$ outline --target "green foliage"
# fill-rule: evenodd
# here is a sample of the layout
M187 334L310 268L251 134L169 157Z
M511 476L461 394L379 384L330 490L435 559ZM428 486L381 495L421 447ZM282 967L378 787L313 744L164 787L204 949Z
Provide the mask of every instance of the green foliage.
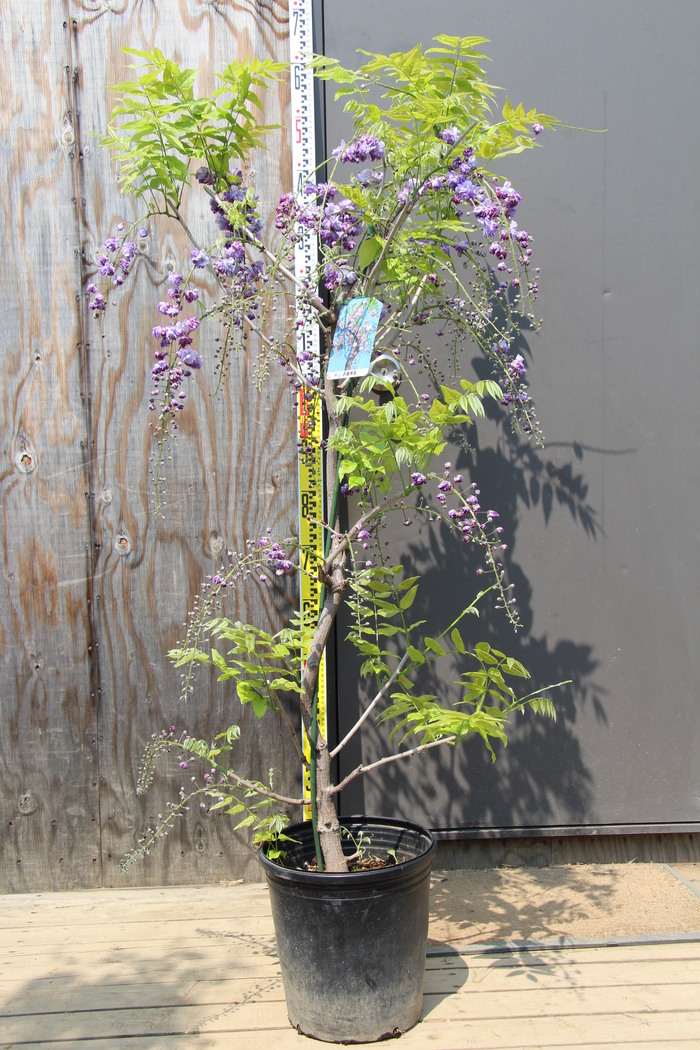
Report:
M268 60L233 61L217 76L218 86L210 96L195 97L194 88L198 70L182 69L156 48L149 52L131 49L125 51L143 60L143 73L137 79L116 84L112 89L121 96L112 112L112 122L101 144L109 148L117 160L119 181L123 191L139 197L151 195L165 211L178 210L184 188L189 183L192 162L200 162L222 179L230 173L232 163L244 159L252 148L262 145L265 135L275 126L261 123L255 111L264 112L259 90L267 88L286 67Z
M274 793L274 770L270 769L267 783L253 780L245 780L226 766L225 755L232 750L232 741L238 739L240 731L236 725L217 735L213 744L201 739L186 737L182 744L183 751L196 755L212 772L209 776L212 782L201 791L209 799L208 812L240 817L233 825L233 830L253 828L252 845L257 846L268 843L270 852L277 856L284 855L279 843L289 841L283 832L289 821L285 813L279 812L279 803ZM218 780L211 775L218 773Z
M204 623L204 630L210 638L228 644L226 655L222 655L212 644L206 652L196 647L175 648L168 653L177 668L197 663L210 664L218 670L218 682L234 681L238 698L242 704L250 703L255 715L261 719L269 709L278 710L278 693L300 693L301 634L298 628L289 627L273 634L253 625L220 617Z
M370 398L346 396L339 399L337 409L339 414L352 413L351 423L338 426L328 444L339 453L339 471L351 488L372 487L384 495L390 491L397 478L405 490L409 487L408 474L409 469L427 470L432 460L444 450L446 442L441 427L431 425L430 419L421 409L410 409L403 397L396 397L382 405Z
M159 814L158 820L142 835L138 844L121 862L120 867L124 873L136 861L148 855L153 848L187 812L193 802L209 814L222 814L236 818L233 830L248 828L252 830L252 845L265 846L270 859L284 858L284 841L290 841L283 831L289 822L288 814L280 809L280 797L275 791L273 770L269 771L267 783L245 779L228 767L227 757L240 737L240 728L232 724L211 742L188 736L176 739L172 731L153 738L145 755L139 781L139 795L146 791L152 777L154 763L161 754L179 753L181 767L188 771L189 789L180 789L179 802L168 804L165 817ZM201 768L200 778L192 775L192 767Z
M458 629L450 630L451 647L443 635L440 640L425 637L423 651L413 649L413 664L421 665L431 658L439 658L454 654L468 656L479 665L477 669L463 672L458 681L462 693L450 705L432 695L415 695L411 692L399 690L391 694L392 703L381 713L380 722L394 722L390 738L400 737L401 744L411 736L419 737L419 747L441 742L455 744L474 734L480 736L495 762L494 740L507 744L507 726L513 712L529 708L534 712L556 719L556 712L550 700L540 695L519 698L507 678L529 679L530 675L520 662L493 648L486 642L477 643L471 652L467 652Z
M471 604L436 637L424 634L421 641L417 636L424 621L408 623L404 615L415 603L420 577L401 578L399 566L379 566L358 571L352 578L353 596L349 604L353 613L353 626L346 637L365 658L360 670L361 677L373 675L381 692L395 677L401 687L390 693L391 700L378 715L378 722L394 723L389 736L401 747L410 737L416 737L419 748L440 743L455 744L474 734L480 736L494 759L493 739L507 745L507 727L512 713L530 708L534 713L556 718L554 706L549 699L537 693L519 698L508 679L528 680L530 675L522 663L481 641L468 651L457 624L468 614L478 614L477 605L488 591L480 592ZM465 659L477 664L477 669L464 671L457 680L458 694L451 702L433 695L416 693L415 670L445 658L464 664ZM401 635L407 661L402 668L397 668L396 635ZM392 638L391 647L381 647L382 638Z
M323 56L315 58L311 64L317 77L341 85L335 96L353 117L356 130L380 136L391 150L390 163L417 164L429 159L436 135L443 127L454 124L469 128L469 140L479 155L491 159L535 145L529 133L533 122L551 129L559 123L556 119L533 109L526 113L521 105L514 109L508 100L503 108L503 120L492 125L490 115L496 89L487 82L482 64L486 56L478 49L489 41L485 38L438 35L434 41L436 45L423 51L420 44L407 52L397 52L389 55L359 51L369 59L355 71L344 69L336 60Z
M506 234L507 266L519 291L509 300L503 297L494 311L494 289L483 261L482 230L468 208L456 209L445 174L471 151L480 163L475 180L497 209L503 210L497 192L498 180L487 167L506 155L539 146L532 127L553 128L560 124L554 117L506 100L498 120L492 117L497 90L484 77L484 38L439 35L432 47L388 54L361 52L367 60L355 70L345 69L335 60L321 55L311 62L317 77L340 85L336 95L352 118L354 139L375 135L386 148L379 182L361 186L353 177L342 188L345 196L358 210L362 224L355 251L325 251L324 258L343 265L359 276L350 295L375 295L395 309L382 338L384 348L411 342L411 324L434 320L454 334L455 345L469 335L493 365L504 394L511 405L513 423L532 435L539 432L530 399L521 396L518 380L504 359L492 351L505 335L509 343L517 329L516 313L536 324L533 309L535 286L529 279L523 245ZM463 397L460 406L466 416L483 415L482 394ZM437 404L432 419L439 427L453 423ZM448 129L459 133L447 143L438 137ZM340 302L348 295L342 287L333 296ZM340 176L338 164L329 172L334 179Z
M484 416L483 398L488 396L501 400L502 394L497 384L490 380L473 383L461 379L459 390L441 385L441 397L435 397L427 410L421 407L411 408L400 395L382 403L371 397L344 395L337 400L336 413L348 421L338 425L328 443L339 455L339 472L351 489L370 489L373 494L386 495L397 487L405 495L411 490L410 473L416 471L428 474L435 459L443 453L446 446L446 430L470 423L472 416Z
M409 623L404 615L410 608L416 598L418 577L401 578L401 566L371 566L357 569L349 578L351 593L348 604L352 617L352 623L346 638L364 659L360 671L361 677L372 676L380 688L390 677L396 662L396 648L398 640L410 648L410 634L420 626L420 622ZM392 639L389 645L385 646L384 639Z
M181 68L157 50L130 52L140 61L135 79L116 85L119 98L104 143L116 156L122 190L146 199L149 215L165 215L184 225L179 206L196 166L216 213L219 232L206 252L192 253L192 271L169 290L173 318L197 297L195 267L211 266L222 300L182 321L190 333L202 319L217 317L224 323L223 354L237 331L263 383L269 361L281 360L294 384L325 399L330 460L337 456L336 494L342 480L355 497L344 529L334 501L327 521L319 523L325 554L289 539L268 549L261 538L214 576L210 596L199 604L184 644L168 654L183 671L186 695L193 670L203 664L259 719L274 711L300 746L282 700L299 697L307 727L319 664L302 655L326 646L328 625L344 601L350 612L347 639L361 657L361 673L378 688L369 710L390 725L396 760L423 749L479 736L494 759L496 744L506 745L509 721L517 710L554 717L553 703L540 693L516 694L530 675L520 662L485 643L465 640L459 626L489 591L514 625L517 621L502 562L504 549L496 512L479 506L476 487L441 461L450 440L467 449L466 434L486 413L486 401L510 405L514 424L537 437L536 419L523 381L524 360L510 351L524 318L533 325L537 278L530 278L530 237L512 218L520 195L486 167L503 156L539 145L533 136L558 121L507 99L494 117L497 90L484 77L483 38L440 35L431 47L386 55L362 51L366 62L353 71L326 57L311 61L317 78L337 83L336 97L352 117L357 152L344 158L345 143L328 162L328 184L300 186L283 197L275 214L263 217L255 193L238 171L271 128L262 123L262 92L277 80L283 66L254 59L228 64L209 97L196 97L197 70ZM383 544L380 528L392 513L444 526L479 549L491 582L450 624L426 623L415 613L420 577L408 577ZM195 797L210 812L232 815L238 828L253 828L255 842L271 842L269 857L283 854L286 798L268 781L246 779L227 765L240 733L233 725L213 740L157 738L148 751L142 781L146 786L159 753L172 750L206 767L206 775L141 843L141 855ZM383 305L374 351L394 354L402 392L370 375L358 387L337 387L325 374L341 309L349 297L376 297ZM321 603L276 633L219 614L230 583L253 576L265 580L295 573L319 575ZM298 313L318 322L323 345L317 374L297 351L294 332L272 338L271 311L279 302L285 312L293 295ZM160 337L169 359L154 370L154 385L163 368L174 386L163 399L161 441L173 422L172 396L181 381L180 362L193 353L172 324ZM319 270L300 279L294 272L294 249L301 227L320 240ZM457 676L452 697L439 699L415 684L444 660ZM499 378L473 381L464 378L462 348L476 344ZM431 321L453 349L450 369L421 343L421 329ZM375 167L358 174L349 169L369 154ZM410 366L415 348L420 367L415 381ZM318 797L336 790L327 782L316 789ZM361 553L372 544L374 564ZM326 282L327 301L315 286Z

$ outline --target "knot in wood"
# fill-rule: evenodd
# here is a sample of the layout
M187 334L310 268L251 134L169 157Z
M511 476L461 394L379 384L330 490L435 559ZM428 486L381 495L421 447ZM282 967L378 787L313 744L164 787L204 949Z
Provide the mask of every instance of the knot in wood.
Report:
M23 815L31 815L37 810L38 804L31 792L32 791L24 791L19 796L16 803L18 812Z
M17 439L15 447L14 460L17 470L22 473L27 474L33 473L37 467L37 456L28 438L22 435Z
M129 554L132 549L132 544L130 539L127 534L121 531L116 535L114 546L118 555L123 557Z
M75 142L75 134L71 116L70 114L65 114L63 118L60 139L63 147L67 149L73 146Z

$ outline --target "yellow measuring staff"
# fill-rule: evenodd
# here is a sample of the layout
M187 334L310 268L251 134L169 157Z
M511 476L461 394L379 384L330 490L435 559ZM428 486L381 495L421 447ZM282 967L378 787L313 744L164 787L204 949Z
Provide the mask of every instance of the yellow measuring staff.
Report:
M305 622L315 623L318 617L321 588L317 570L323 559L323 468L321 442L322 433L319 395L302 388L298 396L298 416L300 449L298 459L300 506L300 542L303 553L300 591L300 603ZM324 652L319 668L318 683L318 724L321 732L327 738L326 661ZM311 816L310 804L311 794L309 769L305 766L303 778L304 815L307 820ZM304 756L310 761L310 743L306 733L302 727ZM302 658L305 662L308 651L305 645Z

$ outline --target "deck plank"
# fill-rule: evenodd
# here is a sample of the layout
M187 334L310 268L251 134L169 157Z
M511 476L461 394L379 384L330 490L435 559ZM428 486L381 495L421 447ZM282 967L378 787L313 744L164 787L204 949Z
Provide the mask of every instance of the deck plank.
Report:
M90 891L0 898L0 1050L170 1050L256 1050L302 1050L307 1045L288 1024L266 889L258 885L166 890ZM631 943L517 947L473 946L432 948L427 960L423 1021L399 1043L403 1050L475 1050L619 1046L626 1050L700 1046L700 940L651 938Z
M230 1047L235 1036L237 1048L268 1050L272 1040L277 1050L305 1046L288 1026L283 1005L248 1003L227 1005L205 1011L188 1010L174 1013L170 1010L130 1011L103 1016L98 1013L82 1016L75 1012L65 1019L46 1017L27 1020L37 1022L27 1029L15 1024L3 1028L3 1046L8 1048L68 1044L76 1047L101 1046L105 1041L122 1040L122 1046L144 1045L172 1050L188 1046ZM697 1047L698 1011L666 1010L645 1014L616 1009L574 1014L560 1011L536 1017L516 1014L505 1017L494 1014L455 1019L436 1010L401 1039L402 1050L424 1050L429 1047L439 1050L479 1050L485 1048L576 1047L626 1045L631 1041L650 1047L667 1047L677 1041L687 1041L694 1032Z

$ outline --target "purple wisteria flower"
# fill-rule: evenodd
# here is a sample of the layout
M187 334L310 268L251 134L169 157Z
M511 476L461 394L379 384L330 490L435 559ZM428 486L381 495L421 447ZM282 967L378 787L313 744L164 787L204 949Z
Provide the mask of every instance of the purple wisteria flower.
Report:
M402 203L406 203L418 193L421 184L415 178L409 178L404 184L397 194L397 200Z
M290 232L294 225L298 211L293 193L287 193L280 198L276 208L275 227L285 233Z
M259 236L265 226L257 208L259 197L251 193L244 183L241 169L228 173L228 187L216 198L212 198L209 204L217 225L224 234L235 236L245 241ZM237 205L235 217L229 216L218 200L231 204Z
M213 265L219 276L231 276L237 273L245 264L246 260L245 249L242 243L238 240L234 240L227 243L224 249L222 256L214 261Z
M167 420L175 427L174 417L177 412L183 409L186 396L182 386L185 379L203 366L202 358L192 347L192 333L199 327L199 318L195 315L179 318L185 304L198 299L197 289L187 289L184 277L180 273L173 271L168 276L167 300L158 304L159 312L170 319L170 324L153 326L152 334L159 343L158 349L154 352L155 362L151 370L152 388L150 392L149 409L155 411L156 399L161 397L161 418Z
M352 202L344 199L337 205L330 203L323 210L319 230L321 241L327 248L332 248L338 245L345 251L353 251L356 245L356 239L361 229L360 216L358 210ZM306 226L303 215L299 220Z
M522 199L521 195L514 189L509 181L505 181L502 186L496 186L494 190L495 194L501 205L505 217L509 219L511 218Z
M462 135L462 131L458 127L451 125L439 132L437 137L451 146L453 146L458 142Z
M199 370L202 366L202 360L198 353L190 346L182 346L177 350L177 355L180 361L187 366Z
M382 170L368 169L364 169L355 176L358 183L363 186L366 187L373 185L377 186L383 183L384 177L384 173Z
M337 188L330 183L324 183L317 186L311 184L305 188L304 193L308 200L299 204L292 194L286 194L280 198L276 211L275 226L294 241L299 235L295 230L296 225L312 231L319 236L322 243L328 250L337 247L349 253L356 248L356 239L361 230L361 215L355 205L347 198L335 203L333 198L337 195Z
M110 235L103 243L104 250L97 258L97 271L100 276L108 279L110 284L114 287L119 287L124 284L126 278L129 274L134 260L138 253L138 248L135 242L128 239L122 239L116 235ZM90 282L86 287L87 294L92 296L88 303L88 307L97 318L106 308L107 303L104 294L97 291L97 287L94 282ZM116 228L118 233L124 232L124 223L119 223ZM140 230L139 235L147 236L147 231Z
M357 275L353 270L345 269L328 262L324 267L323 274L323 282L326 289L331 291L342 286L350 287L356 283L357 279Z
M419 191L421 195L427 192L438 192L447 186L447 177L443 175L433 175L427 179Z
M113 263L109 258L109 257L104 254L98 257L98 271L101 276L112 276L115 272L115 267Z
M200 249L191 251L191 260L194 268L199 269L206 268L209 264L210 258L204 249Z
M374 161L383 159L385 155L385 144L375 136L367 135L362 135L347 145L344 140L332 151L332 155L342 163L361 163L370 160Z
M519 378L526 374L526 366L522 355L518 354L512 361L509 366L509 370L514 377Z
M338 192L338 188L333 182L325 182L317 183L309 182L304 187L304 195L316 197L323 201L334 199Z
M195 173L195 177L200 184L214 186L217 181L217 177L214 172L210 170L207 166L201 166Z
M265 551L264 559L267 566L278 577L289 575L295 571L296 567L290 559L287 550L277 542L271 542L269 537L263 536L255 545L261 550ZM268 583L268 578L263 574L259 576L260 582Z

